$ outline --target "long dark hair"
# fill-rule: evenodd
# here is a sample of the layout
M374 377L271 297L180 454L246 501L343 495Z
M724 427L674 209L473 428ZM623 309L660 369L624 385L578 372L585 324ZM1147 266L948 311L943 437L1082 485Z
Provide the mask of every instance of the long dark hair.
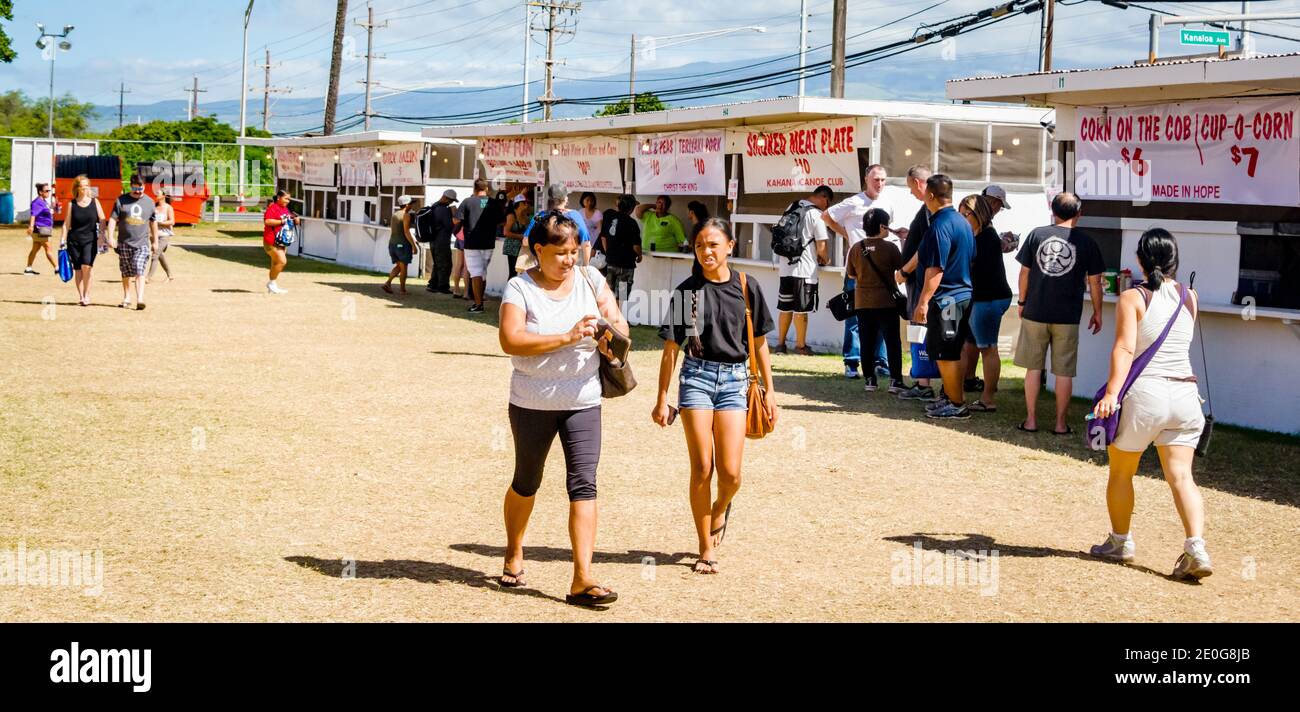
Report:
M694 289L691 293L691 319L690 324L694 333L688 337L686 346L688 355L697 358L702 358L704 352L702 342L699 335L698 309L699 291ZM723 233L729 242L734 243L735 239L730 222L720 218L710 218L700 224L698 232L701 233L705 230L711 228L716 229ZM703 277L703 270L696 256L692 268L692 275L696 277Z
M863 229L866 237L871 238L878 237L883 227L887 228L890 220L890 214L885 210L878 208L871 208L863 215Z
M1143 233L1139 240L1137 251L1137 258L1147 278L1147 282L1152 291L1160 288L1165 279L1172 279L1176 277L1179 264L1177 241L1170 232L1162 228L1152 228Z

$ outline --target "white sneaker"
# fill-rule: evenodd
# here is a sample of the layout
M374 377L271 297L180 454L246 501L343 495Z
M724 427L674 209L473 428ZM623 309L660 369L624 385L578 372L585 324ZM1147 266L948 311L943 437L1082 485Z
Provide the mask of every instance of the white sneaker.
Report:
M267 287L268 293L273 294L287 294L289 290L282 289L273 281L267 283Z
M1133 560L1135 556L1135 544L1132 537L1121 541L1113 535L1108 535L1107 540L1102 544L1091 547L1090 554L1095 557L1115 561L1128 562Z
M1190 547L1190 552L1185 548L1184 553L1180 555L1176 563L1172 576L1177 579L1199 579L1210 576L1213 572L1212 564L1203 543L1199 543Z

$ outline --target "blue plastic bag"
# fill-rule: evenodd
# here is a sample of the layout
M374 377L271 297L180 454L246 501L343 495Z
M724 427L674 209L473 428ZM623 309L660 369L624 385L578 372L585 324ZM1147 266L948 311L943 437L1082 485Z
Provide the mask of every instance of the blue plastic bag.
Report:
M73 279L73 269L66 248L61 248L58 253L58 275L65 284Z
M937 364L928 355L924 343L910 343L912 360L910 374L913 379L932 379L941 377Z

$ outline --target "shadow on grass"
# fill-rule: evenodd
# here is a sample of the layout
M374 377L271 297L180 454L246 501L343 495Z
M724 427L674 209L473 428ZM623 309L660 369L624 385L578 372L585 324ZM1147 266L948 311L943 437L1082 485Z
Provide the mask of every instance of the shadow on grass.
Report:
M1194 474L1199 485L1234 494L1300 508L1300 437L1271 433L1216 424L1214 443L1206 457L1195 459ZM1055 394L1044 390L1036 408L1042 427L1038 433L1024 433L1015 429L1026 417L1022 377L1008 375L1004 367L994 413L975 413L969 421L929 421L934 427L954 430L999 443L1020 446L1107 467L1107 455L1087 449L1083 440L1083 418L1090 410L1091 402L1080 398L1072 399L1067 420L1076 434L1060 436L1050 433ZM850 381L839 376L800 368L808 357L776 356L773 365L776 391L798 395L810 403L784 405L785 410L830 413L868 413L892 420L927 421L921 402L900 400L883 389L865 394L862 379ZM1165 479L1154 446L1145 451L1138 470L1141 476ZM1051 472L1036 457L1025 456L1025 476L1050 476ZM968 402L979 395L967 394Z
M659 552L630 550L622 553L595 551L593 555L593 564L628 564L643 565L652 560L655 565L678 565L689 566L693 564L697 554L685 552L670 554ZM525 547L525 560L547 563L552 562L572 562L571 550L562 548L538 546L539 547ZM454 544L448 547L455 551L504 560L506 547L481 544ZM689 563L682 560L689 559Z
M883 540L912 547L919 544L922 550L958 556L976 562L983 560L995 552L999 558L1006 557L1044 558L1048 557L1071 558L1103 565L1118 565L1171 581L1181 583L1198 583L1194 581L1185 581L1149 568L1131 563L1121 564L1096 558L1085 552L1036 546L1010 545L999 543L992 537L983 534L935 533L919 533L883 537Z
M305 556L288 556L285 560L327 576L338 578L348 576L360 579L407 579L422 583L434 584L446 582L528 596L565 604L565 600L528 588L502 588L496 579L480 572L444 563L407 560L355 561L355 571L349 571L340 559L323 559Z
M241 245L212 245L189 244L174 246L193 253L242 265L264 269L269 268L269 258L260 244L247 246ZM285 272L286 276L296 273L307 274L341 274L373 276L372 273L323 261L296 257L291 254Z

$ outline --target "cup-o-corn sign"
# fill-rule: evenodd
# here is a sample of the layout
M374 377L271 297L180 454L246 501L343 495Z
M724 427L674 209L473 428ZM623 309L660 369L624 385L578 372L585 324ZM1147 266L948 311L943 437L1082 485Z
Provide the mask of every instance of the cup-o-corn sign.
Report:
M1154 201L1286 206L1300 205L1300 139L1297 135L1300 101L1293 97L1230 100L1213 100L1129 107L1085 107L1077 110L1075 189L1081 197L1142 203Z

